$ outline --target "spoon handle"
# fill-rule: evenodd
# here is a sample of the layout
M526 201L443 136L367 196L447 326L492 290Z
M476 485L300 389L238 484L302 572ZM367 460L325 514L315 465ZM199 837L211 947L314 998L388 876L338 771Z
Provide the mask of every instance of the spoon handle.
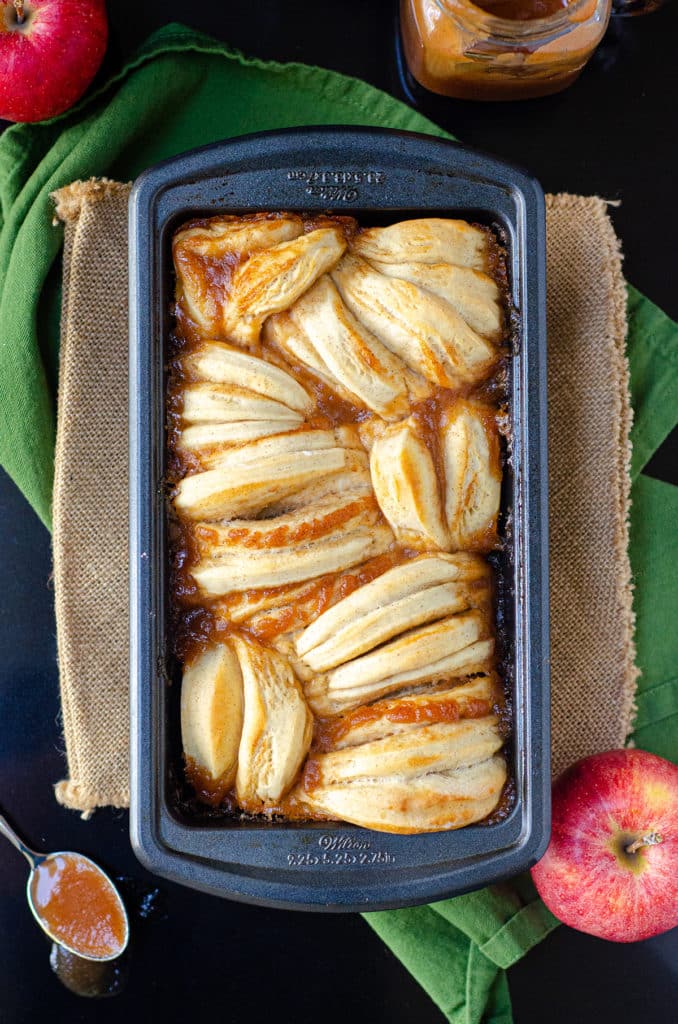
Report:
M25 856L32 868L35 868L44 859L44 855L40 854L33 850L24 843L2 814L0 812L0 832Z

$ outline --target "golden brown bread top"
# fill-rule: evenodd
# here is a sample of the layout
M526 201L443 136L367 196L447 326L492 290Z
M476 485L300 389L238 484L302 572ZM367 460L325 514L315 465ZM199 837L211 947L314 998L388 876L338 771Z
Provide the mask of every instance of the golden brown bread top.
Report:
M352 219L279 213L213 218L188 224L174 235L177 352L171 366L169 400L175 607L186 665L184 747L196 786L210 799L236 782L232 797L243 810L323 817L336 815L366 826L405 832L454 828L484 816L495 807L506 777L495 661L491 570L478 554L496 548L501 475L499 439L491 378L502 360L505 323L498 245L488 230L462 222L431 217L362 231ZM223 730L223 708L237 704L240 693L241 710Z

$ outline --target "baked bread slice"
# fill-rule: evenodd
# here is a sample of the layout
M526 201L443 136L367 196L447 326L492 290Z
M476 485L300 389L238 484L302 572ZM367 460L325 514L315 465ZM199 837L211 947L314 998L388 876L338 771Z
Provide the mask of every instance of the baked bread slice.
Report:
M337 263L346 247L346 240L340 227L317 228L294 239L259 251L238 267L233 276L224 310L224 330L227 336L244 345L255 345L258 341L262 324L268 316L286 309L298 298L322 275Z
M179 513L192 520L218 520L259 512L274 500L289 496L314 481L344 469L347 461L345 448L339 447L324 449L302 449L288 453L283 451L263 457L253 462L242 458L242 449L222 455L217 468L203 471L184 478L177 488L173 503Z
M433 383L446 388L457 388L480 381L488 375L498 358L497 348L471 328L450 303L408 281L383 275L366 261L348 253L332 272L332 277L344 301L356 318L411 368Z
M184 668L181 693L181 724L182 742L189 773L203 793L217 797L225 795L234 783L243 721L243 682L239 662L232 648L227 644L211 644L189 661Z
M372 482L377 500L384 515L389 522L399 542L408 547L417 549L446 550L450 547L450 540L442 512L439 485L431 451L418 435L411 418L385 430L373 444L370 455L370 469Z
M441 442L445 479L445 513L452 548L459 550L488 551L498 546L497 523L500 505L502 477L499 440L495 412L485 404L460 400L447 413L445 422L441 429Z
M183 390L182 418L188 424L203 423L207 424L263 420L282 420L293 426L303 422L303 415L278 401L264 396L244 387L233 384L215 384L204 382L187 384Z
M497 806L507 779L506 762L500 754L482 761L445 772L435 772L413 777L402 775L366 777L349 783L318 787L304 797L311 811L320 811L329 818L344 820L376 831L407 834L457 829L481 820L491 813Z
M499 286L489 275L465 266L458 266L451 263L387 263L371 260L372 266L385 276L400 278L436 295L453 306L471 328L492 342L499 343L503 336L505 327Z
M343 391L375 413L386 419L396 419L409 411L408 391L403 363L356 319L344 304L330 277L325 273L318 282L290 307L289 316L318 356L309 363L311 369L320 367L325 378L338 383Z
M421 556L391 569L334 605L298 636L295 644L297 656L314 672L323 672L349 661L413 628L459 612L488 605L490 598L490 573L488 565L480 559L462 555L448 557L433 554Z
M239 661L242 674L244 697L244 717L238 757L236 793L241 805L247 809L257 810L261 806L278 802L292 785L309 748L312 736L313 721L299 685L287 661L275 652L243 638L235 637L232 642Z
M221 337L223 328L223 310L233 266L256 251L296 238L303 233L303 221L299 216L291 214L265 215L246 217L219 216L195 223L177 232L173 240L173 257L176 274L176 297L179 305L209 338Z
M503 740L500 720L494 710L502 703L501 689L495 675L486 675L449 688L413 693L397 699L380 701L337 720L324 734L324 750L312 754L307 769L298 787L298 798L312 808L370 828L401 832L445 830L460 827L485 816L494 807L506 779L506 765L499 753Z
M271 399L304 416L313 412L315 405L314 401L294 378L280 367L225 343L214 341L203 341L194 346L182 361L182 370L186 375L195 379L223 385L235 385Z
M413 262L427 264L449 263L484 271L488 268L490 253L490 233L465 221L443 218L422 218L402 221L384 228L369 228L358 233L353 242L352 249L364 258L394 264Z
M394 539L387 525L379 520L376 509L371 514L369 508L357 508L354 515L338 528L329 530L322 536L306 541L278 547L255 547L239 541L216 547L209 557L200 560L190 573L205 596L222 596L230 593L278 587L315 578L363 563L369 559L388 550Z

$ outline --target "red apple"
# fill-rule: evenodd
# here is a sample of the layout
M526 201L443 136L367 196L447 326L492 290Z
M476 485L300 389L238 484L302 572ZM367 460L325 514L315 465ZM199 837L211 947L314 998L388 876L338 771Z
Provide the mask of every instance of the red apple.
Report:
M54 116L69 108L84 92L100 66L106 47L108 31L105 0L0 0L0 119L29 122L43 120Z
M599 754L583 759L564 772L554 784L552 838L545 855L532 870L532 877L543 902L562 922L578 930L613 941L630 942L654 936L678 925L678 766L652 754L633 748Z

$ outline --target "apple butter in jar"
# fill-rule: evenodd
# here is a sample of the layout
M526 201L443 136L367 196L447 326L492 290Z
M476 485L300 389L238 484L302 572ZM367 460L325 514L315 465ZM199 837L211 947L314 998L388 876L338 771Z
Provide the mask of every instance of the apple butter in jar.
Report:
M562 90L574 81L602 39L610 16L611 0L477 0L401 0L401 28L404 53L410 71L418 83L432 92L461 99L510 100L543 96Z

